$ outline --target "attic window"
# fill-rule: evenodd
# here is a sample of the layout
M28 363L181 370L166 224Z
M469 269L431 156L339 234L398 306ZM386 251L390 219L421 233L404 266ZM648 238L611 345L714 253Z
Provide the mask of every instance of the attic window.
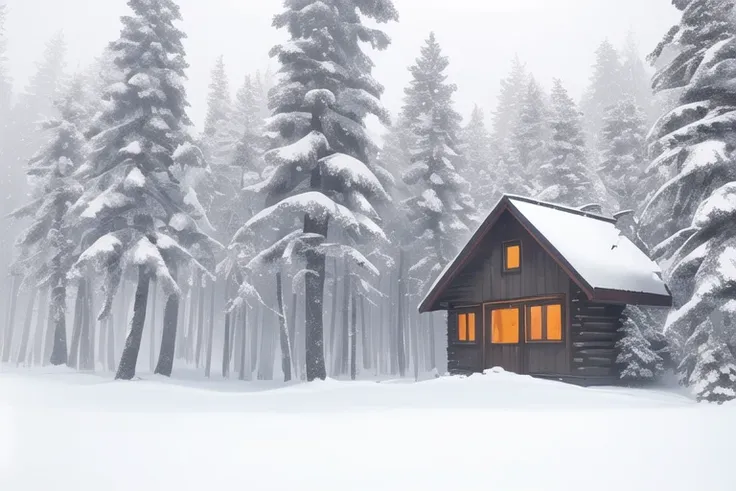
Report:
M458 314L458 332L457 341L463 343L474 343L476 340L476 315L473 311L469 313L462 313Z
M504 250L503 258L504 264L503 272L513 272L520 271L521 267L521 244L518 240L513 242L508 242L503 244Z

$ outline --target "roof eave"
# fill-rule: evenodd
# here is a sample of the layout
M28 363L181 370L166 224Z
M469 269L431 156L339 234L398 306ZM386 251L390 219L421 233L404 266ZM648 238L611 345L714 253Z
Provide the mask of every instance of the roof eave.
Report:
M652 293L627 291L611 289L595 288L592 296L591 301L596 302L611 304L631 305L657 307L672 307L673 300L671 296Z

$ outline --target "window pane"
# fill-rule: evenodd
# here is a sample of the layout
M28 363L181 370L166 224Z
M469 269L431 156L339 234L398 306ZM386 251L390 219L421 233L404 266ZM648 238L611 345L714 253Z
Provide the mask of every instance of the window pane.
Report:
M529 340L536 341L543 340L542 327L542 306L534 306L530 308L530 316L529 323L530 321L529 332Z
M475 342L476 338L476 318L475 313L468 313L468 341Z
M561 305L550 305L546 307L547 309L547 340L554 341L558 341L562 340L562 312Z
M506 247L506 269L518 269L520 266L520 245L512 245Z
M491 318L492 343L503 344L515 344L519 342L519 309L514 308L512 309L505 309L493 310Z
M458 337L459 341L467 341L467 314L458 314Z

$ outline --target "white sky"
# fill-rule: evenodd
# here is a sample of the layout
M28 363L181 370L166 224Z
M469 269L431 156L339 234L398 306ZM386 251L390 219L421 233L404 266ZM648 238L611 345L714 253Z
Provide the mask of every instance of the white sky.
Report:
M460 111L467 115L475 102L488 111L493 109L499 81L508 71L510 61L516 52L540 81L548 86L552 77L560 77L575 96L580 96L587 80L597 45L606 37L616 44L621 44L629 30L635 31L645 54L650 51L679 16L669 0L394 0L401 16L400 23L386 27L394 42L389 51L374 56L377 65L375 76L386 86L385 103L393 112L400 109L403 89L409 78L407 67L413 62L429 32L433 29L451 62L450 79L460 87L456 99ZM268 50L285 36L271 27L271 17L281 9L282 0L179 0L184 18L183 28L189 36L186 42L189 64L189 96L192 107L189 113L199 126L204 118L206 93L211 66L220 54L225 55L234 87L238 85L245 74L269 65ZM120 32L119 16L128 12L126 0L5 0L9 9L8 30L10 63L17 89L22 88L42 53L46 41L55 32L63 28L68 44L70 69L86 66Z

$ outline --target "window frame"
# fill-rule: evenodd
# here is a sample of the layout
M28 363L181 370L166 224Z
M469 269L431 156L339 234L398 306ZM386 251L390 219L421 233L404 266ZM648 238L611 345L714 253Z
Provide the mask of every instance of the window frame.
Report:
M454 310L454 326L452 343L453 345L468 346L473 346L479 343L478 327L479 317L478 312L476 308L460 308ZM474 317L474 327L475 335L473 340L460 340L460 332L459 328L460 324L460 316L463 315L469 316L472 314Z
M502 242L502 272L505 274L516 274L521 273L523 265L523 248L521 240L514 240ZM515 268L508 268L507 265L507 249L514 246L519 246L519 266Z
M566 343L566 315L565 302L561 299L555 299L546 301L529 303L525 305L524 312L525 317L524 320L525 329L524 336L525 343L530 344L562 344ZM557 340L553 340L547 339L548 335L547 328L547 311L549 306L560 306L561 339ZM542 307L541 330L543 339L537 340L531 339L531 309L535 307Z
M491 346L520 346L523 342L523 338L520 332L524 321L523 315L525 311L524 304L506 304L508 305L491 308L488 312L489 316L487 326L483 325L485 330L486 326L489 330L489 338ZM495 342L493 338L493 313L496 311L501 311L503 310L516 310L518 316L517 320L518 324L517 327L519 331L517 334L517 342Z

